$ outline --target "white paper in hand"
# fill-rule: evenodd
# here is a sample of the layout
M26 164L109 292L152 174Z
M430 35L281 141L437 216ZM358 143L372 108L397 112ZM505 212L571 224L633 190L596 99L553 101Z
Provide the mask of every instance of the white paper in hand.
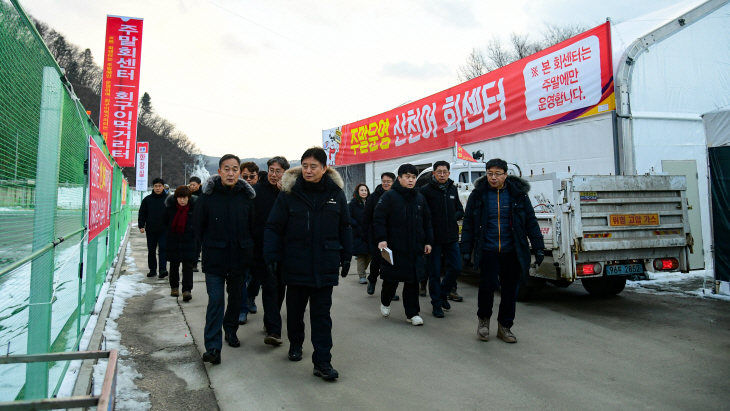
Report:
M387 247L386 247L382 249L381 250L381 254L382 258L390 264L393 265L393 257L392 250Z

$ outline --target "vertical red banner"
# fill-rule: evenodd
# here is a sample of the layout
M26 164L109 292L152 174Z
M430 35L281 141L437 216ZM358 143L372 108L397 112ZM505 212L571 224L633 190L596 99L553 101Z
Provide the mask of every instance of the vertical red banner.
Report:
M111 195L113 176L113 169L110 162L104 153L90 135L89 140L89 185L88 224L89 234L88 241L92 240L110 225L110 219Z
M138 18L111 16L107 16L107 27L106 31L99 129L106 141L112 156L121 167L135 167L135 156L139 93L139 80L141 60L143 20Z

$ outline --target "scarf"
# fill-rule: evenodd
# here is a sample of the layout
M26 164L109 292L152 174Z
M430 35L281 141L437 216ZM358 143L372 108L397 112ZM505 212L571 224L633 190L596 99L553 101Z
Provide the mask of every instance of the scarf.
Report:
M173 232L179 233L181 234L185 232L185 228L187 223L187 218L190 205L189 201L186 206L182 206L178 203L176 203L177 211L172 223L172 228Z
M448 187L448 181L444 184L439 183L433 175L431 178L434 184L441 190L445 192L447 191Z

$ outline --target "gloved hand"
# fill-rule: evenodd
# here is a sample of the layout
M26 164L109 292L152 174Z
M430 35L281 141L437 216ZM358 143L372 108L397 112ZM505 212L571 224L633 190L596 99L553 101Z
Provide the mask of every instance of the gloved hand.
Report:
M471 254L469 253L466 253L462 254L463 263L463 267L468 268L469 268L472 266L471 261Z
M535 263L536 267L539 267L542 263L544 259L544 251L542 250L537 250L535 254Z
M278 266L278 263L274 261L266 264L266 270L268 275L275 279L276 277L277 270Z
M348 275L350 269L351 263L350 261L342 261L341 264L342 269L341 272L341 277L344 278Z

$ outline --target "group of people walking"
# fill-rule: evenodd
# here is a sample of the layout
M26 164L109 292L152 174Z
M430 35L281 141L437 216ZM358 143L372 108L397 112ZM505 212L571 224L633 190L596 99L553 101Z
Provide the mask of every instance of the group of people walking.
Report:
M231 347L239 347L238 326L246 323L248 314L258 311L254 301L261 287L266 345L282 345L281 307L286 300L287 314L288 358L294 362L302 359L305 336L304 315L309 304L314 374L330 381L340 375L331 365L332 333L331 311L333 287L349 273L352 256L356 256L358 280L367 286L367 294L374 295L378 276L382 280L380 314L389 317L399 283L403 283L402 296L406 318L412 325L423 325L419 301L419 284L427 281L433 317L443 318L463 263L481 267L477 336L488 341L494 291L501 286L497 337L507 342L517 342L512 330L519 277L527 275L533 252L537 266L543 261L543 241L528 195L529 183L515 176L507 176L507 163L497 158L486 163L487 174L476 181L464 211L447 161L435 162L430 183L416 189L418 170L411 164L400 165L397 174L386 172L372 194L366 184L358 184L349 203L343 191L344 183L336 170L327 166L326 151L316 146L303 152L300 167L291 168L285 157L274 157L267 162L268 171L260 173L255 163L242 163L231 153L220 158L218 175L177 188L172 196L165 197L160 179L153 180L153 193L144 199L139 213L139 228L148 238L150 276L166 277L165 260L170 261L171 295L178 297L181 266L183 302L192 299L192 274L200 255L208 295L203 362L220 363L223 340ZM159 265L154 255L159 246ZM442 261L446 272L441 280ZM458 222L463 219L461 237ZM161 219L153 217L161 209Z

